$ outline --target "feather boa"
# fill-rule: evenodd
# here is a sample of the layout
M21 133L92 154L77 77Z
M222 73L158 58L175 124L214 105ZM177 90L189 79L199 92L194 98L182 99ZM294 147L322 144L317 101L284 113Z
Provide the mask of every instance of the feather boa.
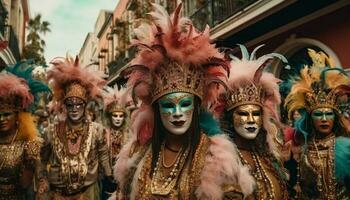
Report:
M204 167L201 174L201 182L199 186L196 190L196 197L199 199L207 199L216 200L222 199L223 195L222 186L224 184L230 184L239 185L242 192L246 197L253 192L255 185L255 181L250 174L249 169L245 166L243 166L237 153L237 150L235 146L225 135L221 134L222 135L216 135L212 137L209 137L211 142L206 157Z

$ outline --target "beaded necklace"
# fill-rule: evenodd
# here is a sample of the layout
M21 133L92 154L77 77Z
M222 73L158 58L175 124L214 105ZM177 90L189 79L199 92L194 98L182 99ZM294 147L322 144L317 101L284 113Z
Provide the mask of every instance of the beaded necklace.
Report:
M254 163L253 163L255 167L254 173L253 171L252 174L257 181L256 180L257 186L257 195L260 197L257 199L267 199L263 196L267 193L268 197L266 198L270 200L275 200L275 189L272 182L261 162L260 158L255 153L251 151L250 153ZM238 149L238 153L240 157L240 158L245 165L250 166L249 162L246 160L244 158L240 151ZM250 167L250 168L252 172L252 167ZM263 184L260 183L263 182ZM264 190L266 189L267 191Z
M155 169L154 170L151 182L151 193L154 195L168 195L175 186L177 182L179 176L182 170L189 153L189 147L185 150L181 149L178 153L176 157L174 162L167 166L164 162L164 142L161 147ZM164 169L169 169L172 168L168 176L164 175Z

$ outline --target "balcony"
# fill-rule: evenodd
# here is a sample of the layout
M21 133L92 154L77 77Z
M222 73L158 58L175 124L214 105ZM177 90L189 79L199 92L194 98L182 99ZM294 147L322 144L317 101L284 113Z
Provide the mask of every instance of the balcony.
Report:
M136 52L136 48L134 47L130 47L126 52L122 53L119 57L112 61L108 63L108 67L110 78L112 78L118 74L120 70L121 69L130 62L131 59L134 58Z
M207 0L203 5L196 10L190 17L190 18L197 29L201 30L205 30L204 29L207 24L211 27L214 27L222 22L226 19L242 10L258 0Z
M2 36L4 36L5 30L6 20L8 12L7 11L3 4L3 1L0 1L0 32Z
M18 61L20 60L20 52L18 40L17 36L12 27L13 26L7 26L6 29L6 38L8 42L8 46L10 49L13 55L17 62Z

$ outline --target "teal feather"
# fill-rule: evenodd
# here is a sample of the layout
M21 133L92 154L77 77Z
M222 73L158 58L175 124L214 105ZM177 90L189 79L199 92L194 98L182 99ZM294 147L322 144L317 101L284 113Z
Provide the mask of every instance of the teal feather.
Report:
M41 81L34 79L32 74L35 67L34 65L34 61L32 60L25 60L19 62L12 66L6 67L6 71L26 80L31 92L34 97L34 104L30 106L31 112L34 109L40 99L40 93L51 93L50 89L46 84Z
M202 110L199 117L200 122L200 126L203 131L209 136L213 136L222 133L219 122L217 121L211 113Z
M255 55L257 51L258 50L262 47L266 45L264 44L262 44L258 46L253 50L252 54L251 52L250 60L255 60L256 59L256 55Z
M344 183L344 180L350 178L350 138L342 137L337 137L335 143L335 175L337 182Z
M249 53L247 49L244 45L241 44L237 44L241 50L242 54L242 61L244 59L245 60L249 60L250 56L249 57Z

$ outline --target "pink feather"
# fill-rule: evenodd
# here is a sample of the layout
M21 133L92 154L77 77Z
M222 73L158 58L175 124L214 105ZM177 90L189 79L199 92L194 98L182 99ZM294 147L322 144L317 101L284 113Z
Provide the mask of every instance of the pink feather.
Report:
M14 105L18 108L21 109L25 109L33 102L34 98L30 91L29 87L24 79L18 77L11 74L0 74L0 102L5 103L12 104L18 101L18 105Z

